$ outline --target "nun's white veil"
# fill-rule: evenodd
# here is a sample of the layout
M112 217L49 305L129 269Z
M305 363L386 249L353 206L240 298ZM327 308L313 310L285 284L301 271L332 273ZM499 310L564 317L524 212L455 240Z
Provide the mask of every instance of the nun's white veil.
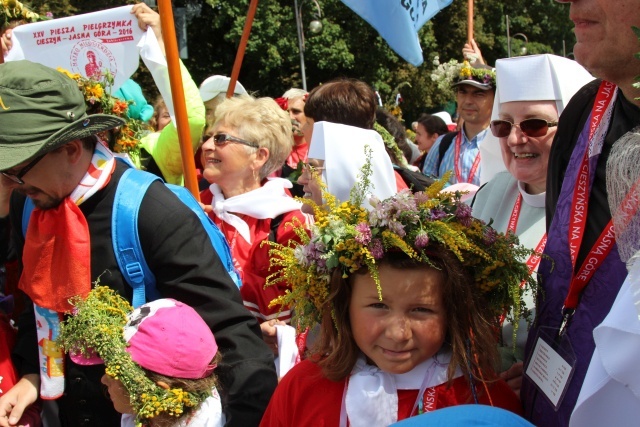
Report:
M364 199L366 208L371 209L368 201L373 194L379 199L383 200L396 194L397 190L393 166L389 157L385 150L384 142L376 131L340 124L321 121L314 123L313 133L307 158L324 160L324 169L322 173L322 179L327 185L328 192L335 196L341 201L349 200L351 190L359 178L360 170L366 161L365 146L369 146L372 151L371 159L372 175L370 179L372 186Z

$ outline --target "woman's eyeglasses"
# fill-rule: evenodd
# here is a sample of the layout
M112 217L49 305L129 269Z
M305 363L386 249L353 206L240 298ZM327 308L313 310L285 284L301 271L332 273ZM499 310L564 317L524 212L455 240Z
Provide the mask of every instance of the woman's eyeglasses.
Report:
M47 155L45 154L35 158L35 159L25 166L17 173L13 174L6 172L0 172L3 176L12 181L20 185L26 184L25 183L22 178L40 161Z
M260 148L260 146L256 143L251 142L232 136L228 134L221 133L212 136L215 146L223 146L230 142L234 142L255 148Z
M491 121L490 126L493 135L499 138L508 137L511 132L513 126L519 126L522 132L529 137L541 137L547 134L550 127L554 127L558 125L558 122L550 122L543 119L534 118L524 120L519 123L515 123L505 120L495 120Z

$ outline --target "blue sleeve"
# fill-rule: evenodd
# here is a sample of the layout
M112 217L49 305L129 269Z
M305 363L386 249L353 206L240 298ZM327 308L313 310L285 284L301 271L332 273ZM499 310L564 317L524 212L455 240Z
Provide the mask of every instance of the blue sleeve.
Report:
M442 135L437 139L429 151L425 160L422 172L425 176L436 177L436 178L440 176L439 172L437 169L437 165L439 153L439 147L444 135Z

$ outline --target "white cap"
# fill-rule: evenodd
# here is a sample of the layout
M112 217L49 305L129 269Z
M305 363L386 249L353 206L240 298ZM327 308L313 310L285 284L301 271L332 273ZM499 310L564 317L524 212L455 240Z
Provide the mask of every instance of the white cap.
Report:
M454 124L449 113L445 111L441 111L433 114L432 115L440 118L444 121L446 125L452 125Z
M372 186L365 198L364 208L373 209L368 202L371 196L375 195L379 200L384 200L396 194L397 190L394 169L382 139L376 131L335 123L322 121L314 123L313 132L308 154L309 158L325 160L322 177L327 186L327 191L341 201L349 201L351 190L358 181L361 169L366 162L365 145L372 149L371 160L372 175L370 179Z
M222 75L213 75L204 80L200 86L200 95L203 101L206 102L214 98L221 93L225 93L228 89L230 81L230 78ZM240 82L236 80L236 84L234 90L234 94L238 95L247 94L247 92Z
M496 63L496 90L491 120L498 119L501 103L520 101L555 101L559 116L572 96L582 87L595 78L577 62L563 57L547 54L499 59ZM479 147L481 155L481 184L486 183L498 173L507 169L504 164L498 138L494 137L489 130Z

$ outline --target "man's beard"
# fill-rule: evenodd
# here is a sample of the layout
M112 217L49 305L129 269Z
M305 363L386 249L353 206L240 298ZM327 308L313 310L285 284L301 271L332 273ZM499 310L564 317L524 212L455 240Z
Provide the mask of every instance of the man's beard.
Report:
M291 119L292 125L292 131L294 136L297 137L301 137L305 135L301 129L301 125L299 121Z
M44 198L32 199L35 206L41 210L48 210L53 209L57 207L62 203L63 199L55 198L45 194L41 191L37 189L33 188L31 189L15 189L20 193L28 197L27 193L35 189L39 194L44 195Z

